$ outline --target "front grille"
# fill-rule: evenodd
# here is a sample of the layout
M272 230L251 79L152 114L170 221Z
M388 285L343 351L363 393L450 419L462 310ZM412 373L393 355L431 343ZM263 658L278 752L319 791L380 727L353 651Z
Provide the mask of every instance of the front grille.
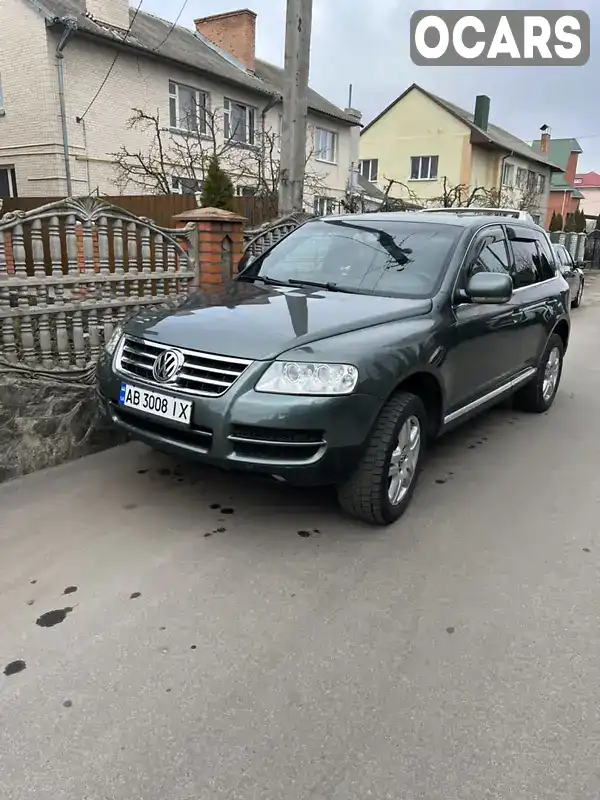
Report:
M236 457L245 460L256 460L274 463L302 464L310 463L319 458L325 450L326 444L323 431L267 428L266 427L233 425L228 438L233 452Z
M167 426L144 416L132 413L111 402L112 410L115 416L130 428L145 434L185 446L206 454L211 450L213 434L210 429L192 425L190 428L178 428L171 426Z
M309 430L283 429L254 426L233 425L231 429L230 439L237 440L260 441L275 444L309 445L316 444L323 444L323 431Z
M220 396L226 392L250 365L252 361L179 348L126 335L117 352L116 367L120 373L172 390L205 396ZM174 380L168 383L158 384L154 379L152 370L155 359L163 350L177 349L184 355L184 363L179 373Z

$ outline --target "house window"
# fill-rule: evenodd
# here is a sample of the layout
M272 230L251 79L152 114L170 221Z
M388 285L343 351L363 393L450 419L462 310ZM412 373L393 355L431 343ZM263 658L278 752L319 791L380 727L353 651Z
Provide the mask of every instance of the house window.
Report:
M206 114L208 106L208 94L194 88L170 81L169 89L170 127L174 129L194 133L206 134L207 126Z
M574 183L577 184L582 184L582 182L583 182L581 178L575 178ZM1 101L1 85L0 87L0 103Z
M523 189L526 187L527 177L527 170L523 168L518 168L517 173L517 184L518 188Z
M225 98L224 101L224 134L225 138L241 143L254 145L255 141L256 119L256 111L253 107Z
M378 178L378 159L367 159L359 162L359 170L362 177L371 182L376 182Z
M438 166L439 156L418 156L411 158L411 167L410 180L436 180L438 173Z
M323 196L315 196L313 206L315 216L324 216L334 214L336 202L334 198L330 198Z
M543 194L545 193L546 185L546 178L544 175L540 174L539 173L538 178L537 190L539 194Z
M515 167L511 164L506 163L503 165L502 178L502 186L512 187L514 184L514 177Z
M538 175L533 171L528 169L527 176L527 182L526 187L528 191L536 191L538 182Z
M315 130L315 159L331 163L336 163L337 151L337 133L317 127Z
M14 167L10 166L0 166L0 197L18 197L16 178L16 173Z
M236 190L237 196L250 197L255 196L257 192L257 188L253 186L238 186Z
M193 195L202 192L202 181L192 178L175 176L172 180L173 191L178 194Z

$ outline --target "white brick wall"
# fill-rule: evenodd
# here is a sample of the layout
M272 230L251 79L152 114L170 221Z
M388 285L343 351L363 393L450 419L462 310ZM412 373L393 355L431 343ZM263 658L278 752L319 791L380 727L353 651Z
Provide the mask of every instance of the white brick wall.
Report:
M73 189L76 195L99 191L108 194L118 194L113 154L123 145L131 152L148 152L151 134L127 128L135 107L154 115L158 111L166 127L169 123L169 80L193 86L209 93L212 109L222 109L224 96L256 107L260 112L269 98L201 77L190 71L155 60L122 52L107 82L81 124L75 119L82 116L106 75L116 53L109 46L76 36L65 47L63 62ZM0 164L10 164L16 167L19 193L24 196L66 194L54 51L58 43L59 35L45 30L43 18L24 0L2 0L0 7L0 69L4 90L6 117L0 117ZM318 193L333 197L342 196L346 188L350 159L350 128L327 118L311 115L309 119L309 141L315 125L334 131L338 138L337 165L323 164L311 158L307 171L319 175L324 189ZM266 127L278 132L281 108L276 106L267 113ZM124 191L131 194L140 193L139 188L131 186ZM27 29L27 36L16 35L18 28Z
M0 4L0 73L2 81L5 115L0 117L0 168L13 165L16 170L18 193L25 196L48 196L59 192L59 178L64 173L58 104L55 60L47 40L44 18L25 0L3 0Z

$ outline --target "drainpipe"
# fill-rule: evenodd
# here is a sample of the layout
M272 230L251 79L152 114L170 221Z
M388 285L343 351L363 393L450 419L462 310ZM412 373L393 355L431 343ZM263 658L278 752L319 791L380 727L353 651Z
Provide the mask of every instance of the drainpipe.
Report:
M68 128L67 124L63 69L64 49L77 28L77 21L71 17L56 20L64 25L64 30L55 53L57 70L58 91L62 130L62 134L65 170L65 175L67 187L67 196L73 197L71 172L69 154Z

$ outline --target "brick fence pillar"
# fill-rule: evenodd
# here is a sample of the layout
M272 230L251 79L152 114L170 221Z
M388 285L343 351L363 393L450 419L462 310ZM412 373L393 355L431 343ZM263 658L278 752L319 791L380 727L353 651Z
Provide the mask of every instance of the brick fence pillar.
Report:
M245 217L225 210L210 207L190 210L174 217L176 227L184 227L191 222L196 225L198 234L199 288L206 291L218 289L236 274L238 264L243 256L243 238Z

